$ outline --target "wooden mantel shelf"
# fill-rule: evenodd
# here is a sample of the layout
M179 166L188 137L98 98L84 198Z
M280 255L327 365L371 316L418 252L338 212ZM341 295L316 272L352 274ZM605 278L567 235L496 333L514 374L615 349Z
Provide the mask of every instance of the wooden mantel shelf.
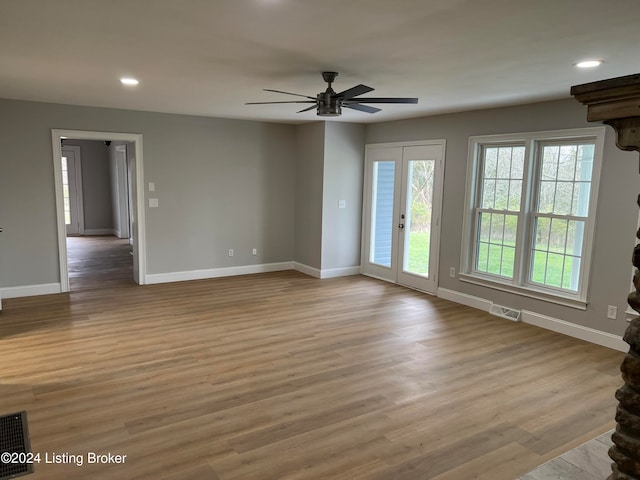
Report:
M613 127L617 133L617 145L621 150L629 150L640 151L640 73L631 75L579 85L571 87L570 93L579 101L588 107L587 116L587 121L601 121Z

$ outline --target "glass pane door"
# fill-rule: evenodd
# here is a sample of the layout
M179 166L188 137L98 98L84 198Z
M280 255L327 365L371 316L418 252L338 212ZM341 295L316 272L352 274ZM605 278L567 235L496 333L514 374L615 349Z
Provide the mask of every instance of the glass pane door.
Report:
M400 206L398 263L400 267L397 276L397 283L423 291L435 294L437 290L438 253L439 241L439 220L442 189L442 167L444 156L444 143L435 143L431 145L412 145L403 148L402 174L402 192Z
M442 190L442 172L444 157L444 141L435 141L430 144L418 144L391 146L369 146L366 153L363 216L362 258L361 273L407 286L423 291L435 294L437 289L437 264L439 241L439 220Z
M399 193L401 188L402 170L402 147L383 147L367 148L365 166L365 180L364 189L361 273L392 282L397 282L398 258L397 254L399 234L398 230L399 214Z
M393 220L395 170L395 161L375 161L373 165L372 198L371 229L369 260L371 263L387 267L391 267L392 254Z
M403 271L429 278L431 226L433 207L433 190L435 167L435 160L412 160L407 163L408 169L407 173L406 210L404 222L404 246Z

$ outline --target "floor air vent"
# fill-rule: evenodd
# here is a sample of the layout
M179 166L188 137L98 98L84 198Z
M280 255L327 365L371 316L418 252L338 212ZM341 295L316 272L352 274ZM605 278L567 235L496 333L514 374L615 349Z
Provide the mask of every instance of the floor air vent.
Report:
M521 311L495 304L492 304L491 309L490 307L489 313L504 318L514 321L519 321Z
M0 461L0 480L9 479L33 473L33 463L26 463L26 454L31 453L26 411L0 416L0 453L9 454L10 458L10 462Z

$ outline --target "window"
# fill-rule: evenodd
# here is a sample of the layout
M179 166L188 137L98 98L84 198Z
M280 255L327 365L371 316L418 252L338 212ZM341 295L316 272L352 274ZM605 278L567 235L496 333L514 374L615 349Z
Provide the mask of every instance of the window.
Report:
M496 136L471 137L470 142L464 226L462 280L582 308L586 307L586 299L598 182L604 139L604 127L575 130Z

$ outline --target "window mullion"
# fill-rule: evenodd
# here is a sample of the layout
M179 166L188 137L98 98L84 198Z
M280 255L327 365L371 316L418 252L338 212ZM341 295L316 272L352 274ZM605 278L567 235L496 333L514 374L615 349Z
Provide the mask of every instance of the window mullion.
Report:
M518 227L516 247L516 258L514 276L514 281L519 285L525 285L528 269L527 265L530 263L528 250L531 242L530 215L531 206L533 201L531 197L532 187L531 181L534 181L532 142L528 140L525 145L521 206L518 216Z

